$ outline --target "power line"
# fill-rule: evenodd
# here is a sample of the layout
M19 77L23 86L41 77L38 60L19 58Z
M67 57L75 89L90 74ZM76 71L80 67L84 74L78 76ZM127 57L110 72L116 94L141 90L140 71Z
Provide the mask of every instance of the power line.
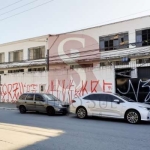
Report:
M0 8L0 10L2 10L6 8L16 4L24 0L20 0L16 2L6 6L2 8Z
M73 55L78 54L90 52L101 50L99 48L97 49L92 49L79 52L69 53L58 55L54 55L50 54L53 55L49 57L52 58L56 58L61 56L70 55L75 54ZM131 45L133 43L128 43L130 44L126 44L125 46ZM133 44L135 44L135 45L143 42L138 42ZM128 48L128 50L133 49L135 48ZM95 45L94 43L93 45ZM98 43L97 42L97 44L98 44ZM119 45L118 44L118 46L119 46ZM82 48L83 48L83 47L82 46Z
M48 1L39 5L37 5L37 6L30 9L28 9L19 13L13 15L2 19L0 19L0 23L2 21L10 18L21 14L29 11L42 6L47 4L48 3L52 2L53 1L55 0L51 0L49 1Z
M31 4L35 2L35 1L39 1L37 0L35 0L31 2L21 6L11 10L1 14L0 15L1 16L8 13L21 8Z
M25 59L27 60L23 60L20 62L8 62L0 63L0 65L3 65L11 63L21 63L19 64L23 63L27 63L36 62L34 63L39 62L44 62L42 60L38 60L34 61L35 60ZM66 59L77 58L79 57L71 57L69 58L63 58ZM144 49L140 49L143 50L147 50L150 48L142 48ZM95 54L91 54L90 56L99 54L101 53L97 53ZM81 56L78 58L82 57L86 57L87 55L83 55L85 56ZM59 60L57 59L53 60L50 61L52 61ZM126 50L132 49L134 48L130 48ZM94 49L92 50L96 50L98 49ZM43 59L47 59L45 58L47 57L43 58ZM60 57L59 61L61 59ZM66 55L67 55L67 54L66 53ZM90 55L88 55L88 56L89 56ZM59 56L58 55L58 57L59 57Z
M122 18L130 17L130 16L136 15L136 14L140 14L140 13L147 12L147 11L150 11L150 9L147 9L147 10L143 10L144 11L136 12L137 13L129 14L129 15L127 15L102 22L100 22L89 26L85 26L81 28L92 28L94 26L95 27L95 26L100 26L103 25L103 23L107 23L107 22L114 21L114 20L122 19ZM81 29L74 29L74 30L81 30ZM104 24L105 25L105 24Z
M52 55L51 58L57 57L65 55L69 55L82 53L94 51L98 50L100 49L90 49L92 50L87 50L79 52L69 53L64 54L60 55ZM95 45L94 43L93 45ZM97 44L96 43L96 45L97 45ZM82 48L83 48L83 47L82 46ZM85 48L85 47L84 46L84 48Z
M103 22L100 22L103 23L111 21L118 19L124 18L130 16L141 13L145 12L150 10L149 8L148 10L144 10L140 12L135 13L121 17L113 19ZM98 43L94 43L96 44L92 44L87 46L86 47L90 46L95 45L99 44ZM133 32L127 35L135 34L135 32ZM77 49L83 48L83 47L81 47ZM84 32L86 29L83 29ZM84 27L82 28L86 28L88 27ZM71 50L67 50L65 51L69 51ZM79 30L79 29L75 29L78 30ZM90 28L92 28L91 26ZM53 54L55 54L54 52ZM101 23L99 23L99 24L100 24ZM94 26L94 25L93 24L93 26ZM81 30L82 29L80 29L80 30ZM84 47L84 48L85 48L85 47Z
M96 45L99 45L99 43L98 42L91 44L87 45L84 47L78 47L75 49L80 49L85 48ZM128 36L136 33L136 31L134 32L127 33L128 35ZM118 33L114 34L112 34L109 36L113 35L111 36L116 35L120 33ZM70 49L66 49L68 50L64 50L66 51L70 51ZM103 36L102 37L106 37L110 35L105 35L107 36ZM58 53L55 53L57 52L51 54L51 55L56 54ZM129 45L132 44L132 43L129 43ZM88 50L87 51L83 51L83 52L87 52ZM126 33L125 31L124 33ZM98 36L100 37L102 36L100 36ZM59 36L59 35L58 34L58 36ZM139 43L140 43L140 42L139 41ZM135 43L133 43L133 44L134 44ZM55 56L56 55L54 55L54 56Z
M95 54L90 54L78 57L76 56L77 57L64 58L63 59L63 60L75 58L79 58L84 57L91 56L95 55L93 56L100 54L100 52ZM61 58L52 60L51 61L61 60ZM143 48L145 49L141 49L144 50L148 50L150 48ZM132 49L134 48L130 48L126 50ZM58 55L58 57L60 56L62 55ZM96 48L95 50L97 50ZM52 56L51 58L53 58ZM66 53L66 55L67 55L67 54Z

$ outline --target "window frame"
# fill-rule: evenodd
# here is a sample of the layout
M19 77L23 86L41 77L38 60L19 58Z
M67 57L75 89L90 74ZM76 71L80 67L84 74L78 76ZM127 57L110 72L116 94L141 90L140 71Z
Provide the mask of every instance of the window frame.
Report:
M99 36L99 47L100 51L108 51L121 49L125 48L129 48L129 33L128 31L123 31L125 32L121 32L112 34ZM118 46L114 46L114 40L116 39L112 39L113 43L113 45L112 49L110 49L109 42L111 39L111 37L116 37L114 36L118 36L118 43L122 43L119 41L121 40L121 36L123 36L124 38L124 43L125 41L125 37L127 37L128 37L127 43L126 43L122 45L119 44ZM105 37L107 39L108 37L108 47L105 47ZM104 41L104 47L105 48L101 49L101 43L100 45L101 41Z
M28 94L27 95L25 100L28 101L34 101L35 97L35 94L30 93ZM33 100L27 100L28 95L33 95Z
M44 45L40 46L32 47L28 48L28 60L32 60L45 59L46 55L45 57L46 51L46 47L47 46ZM43 48L44 50L43 55L45 56L43 56L39 54L41 56L38 58L35 58L35 56L38 57L36 56L38 55L34 55L34 51L36 51L38 49L42 48L41 49ZM31 51L30 53L31 49L33 51L33 55L31 59ZM42 55L42 50L40 52ZM35 54L36 54L36 53L35 52Z
M35 68L28 68L28 72L37 72L46 71L45 67L39 67Z
M23 55L23 49L19 49L21 50L10 51L8 52L9 54L9 58L8 56L9 61L7 62L19 62L23 61ZM17 51L19 54L18 60L16 60L14 59L15 55L14 55ZM12 61L11 59L11 55L10 57L11 54L12 52ZM20 52L22 53L21 55L20 55L19 51ZM20 60L19 61L19 59L20 59Z
M92 93L82 98L85 100L97 101L101 102L99 101L103 101L99 99L86 99L86 97L96 95L98 95L98 97L101 95L105 95L103 96L108 95L108 94L103 93L105 94L101 93Z
M150 35L150 33L148 33L148 31L149 29L150 31L150 27L146 27L146 28L137 29L135 30L135 34L136 44L137 42L136 47L141 47L150 46L150 39L148 40L148 34L149 34ZM138 44L137 41L137 35L141 35L142 36L142 31L145 31L143 30L147 30L147 37L148 43L147 41L147 45L143 45L143 38L141 42L141 43ZM140 34L137 34L137 32L141 32ZM149 42L149 46L148 44ZM141 38L142 38L143 37L141 37ZM141 45L140 46L140 44L141 44Z
M29 95L27 94L23 94L21 95L20 94L19 100L26 100L26 97ZM24 96L22 95L26 95L25 98L25 99L20 99L21 96Z
M17 70L13 69L15 70L8 70L8 73L21 73L19 72L23 73L25 69L15 69Z
M34 94L34 101L38 102L42 102L45 101L44 97L42 95L38 94ZM39 96L43 99L39 100L36 100L36 96Z
M100 93L94 93L96 94L92 93L82 98L85 100L95 101L99 101L100 100L92 99L86 99L86 97L89 97L94 95L98 95Z
M111 102L111 103L115 101L111 100L108 100L109 95L110 97L114 97L114 98L119 100L121 104L122 103L123 103L125 102L116 96L111 94L101 93L92 93L82 98L84 100L96 101L103 102ZM94 99L87 99L85 98L92 95L100 95L98 96L102 95L107 98L105 99L107 100L103 100L99 99L98 100Z
M70 65L70 69L74 69L85 68L93 68L93 63L87 64L89 63L85 64L81 64L75 65Z
M0 64L5 62L5 53L3 52L0 53L0 59L1 57L0 61Z

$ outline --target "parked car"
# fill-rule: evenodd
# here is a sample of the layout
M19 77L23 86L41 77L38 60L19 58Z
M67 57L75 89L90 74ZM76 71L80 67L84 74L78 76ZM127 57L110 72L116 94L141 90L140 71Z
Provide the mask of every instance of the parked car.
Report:
M150 102L146 102L144 103L150 105Z
M81 97L76 98L72 100L72 104L70 106L70 112L76 114L78 118L82 119L87 117L88 116L97 116L115 118L119 118L127 120L128 122L133 124L138 123L142 120L147 121L149 121L150 119L150 105L145 104L143 103L139 103L134 101L129 98L115 94L107 93L90 93L92 94L88 94Z
M61 101L53 95L52 94L40 93L25 93L21 95L18 100L16 104L16 106L20 111L20 113L26 113L26 111L30 111L43 112L47 113L49 115L54 115L56 113L60 113L64 114L64 115L68 113L69 104Z

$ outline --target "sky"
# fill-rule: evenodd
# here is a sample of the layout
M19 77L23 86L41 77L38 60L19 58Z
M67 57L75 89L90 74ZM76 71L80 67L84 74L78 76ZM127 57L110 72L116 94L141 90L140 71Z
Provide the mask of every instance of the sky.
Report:
M141 16L150 15L150 0L123 0L125 1L119 0L0 0L0 44L34 37L39 36L50 34L56 34L68 32L87 28L119 21L133 18ZM9 8L8 5L12 5Z

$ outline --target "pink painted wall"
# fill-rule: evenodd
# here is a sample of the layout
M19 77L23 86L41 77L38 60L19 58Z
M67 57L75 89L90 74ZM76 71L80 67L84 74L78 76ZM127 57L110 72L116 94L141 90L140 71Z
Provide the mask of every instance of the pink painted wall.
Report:
M51 83L51 90L56 96L62 98L60 99L70 101L73 97L77 96L81 96L88 93L95 92L105 91L108 92L113 92L114 90L113 85L114 87L114 75L113 68L103 69L99 68L100 55L98 37L92 37L88 35L86 35L86 31L85 33L78 33L64 34L56 36L50 36L49 39L50 59L50 71L48 77L49 83ZM75 65L79 65L83 63L83 64L94 61L95 59L94 66L91 68L86 68L70 69L70 67L71 63ZM57 67L52 65L55 64L58 63ZM63 66L59 65L63 63Z

